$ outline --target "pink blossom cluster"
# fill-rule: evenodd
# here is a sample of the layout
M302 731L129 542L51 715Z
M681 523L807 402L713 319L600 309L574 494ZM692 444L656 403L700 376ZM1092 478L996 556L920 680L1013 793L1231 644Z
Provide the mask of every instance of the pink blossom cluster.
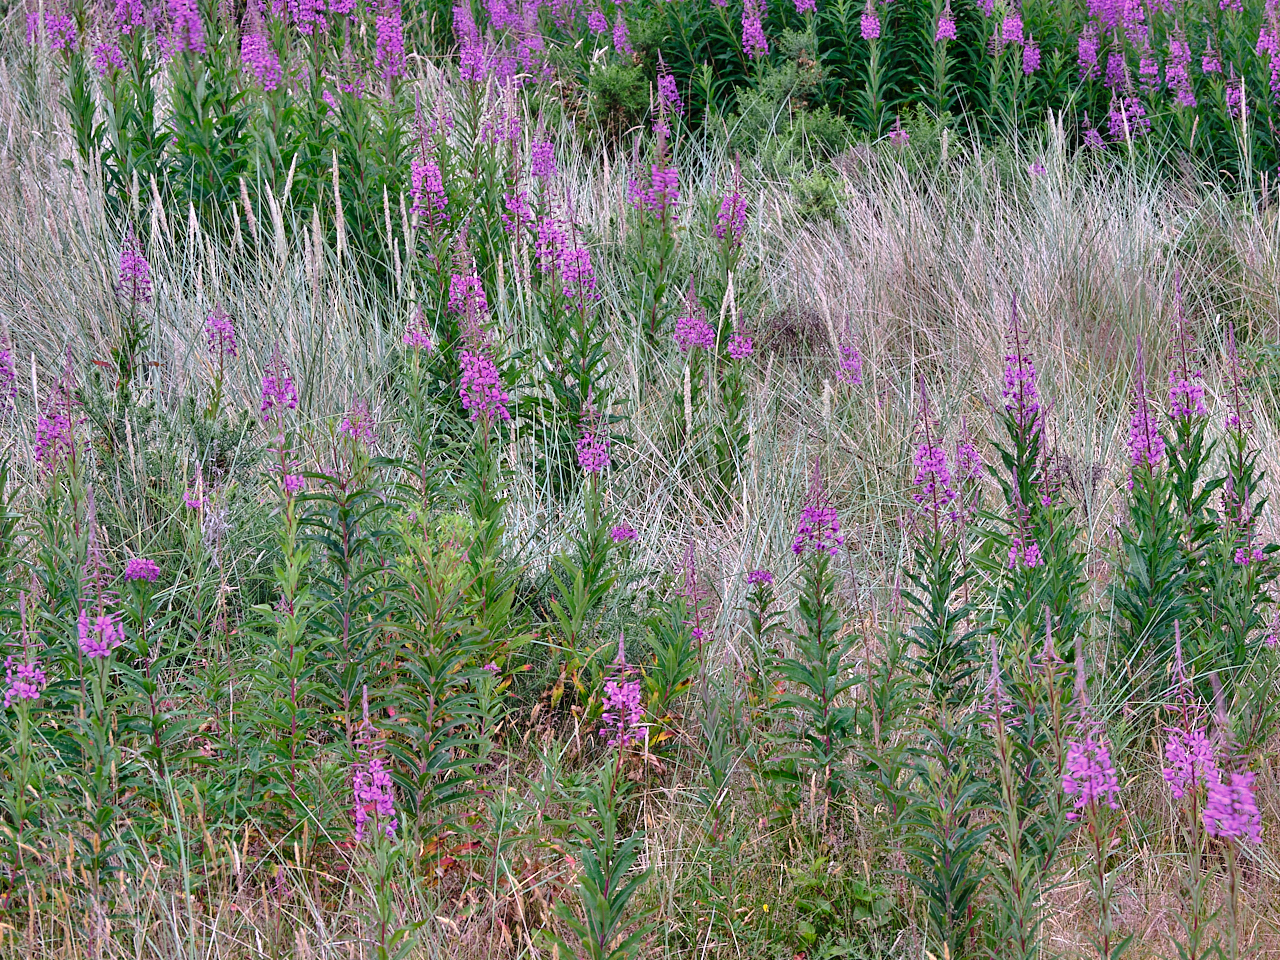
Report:
M1041 407L1038 392L1037 377L1034 361L1021 350L1020 344L1015 344L1016 349L1004 357L1006 362L1002 395L1005 408L1012 416L1017 425L1024 428L1034 425L1038 419Z
M375 437L374 422L367 403L362 399L356 401L351 410L345 414L338 428L339 433L344 434L354 441L366 443L372 443Z
M917 471L913 482L917 489L912 498L916 504L924 506L926 510L936 514L947 508L958 498L951 485L952 478L947 462L946 453L942 446L927 440L919 445L913 459L913 463Z
M1182 799L1188 791L1217 780L1218 772L1213 745L1203 727L1191 726L1187 729L1169 728L1169 736L1164 749L1167 766L1161 771L1175 798Z
M29 662L10 656L5 659L5 686L3 706L6 710L15 702L20 700L31 701L38 699L42 691L47 685L48 679L41 662L37 659Z
M746 229L746 202L735 185L732 192L725 195L722 200L716 217L715 236L720 240L729 240L731 246L736 248L741 246Z
M589 417L584 419L583 434L576 444L576 453L579 466L585 473L599 474L610 465L610 454L611 440L607 433L600 430L600 425L597 418Z
M272 45L266 29L259 3L255 0L250 1L245 18L245 30L241 39L241 61L247 72L255 78L264 91L271 92L278 88L283 79L279 58Z
M17 376L11 350L4 341L0 338L0 410L12 403L17 393Z
M792 545L792 552L801 557L806 551L824 551L832 556L836 555L845 542L844 536L840 534L840 523L836 510L831 506L823 502L812 502L803 508L796 535Z
M448 197L445 190L440 169L434 159L424 158L411 160L411 185L410 190L412 201L411 213L425 222L431 230L448 220Z
M186 52L204 54L207 49L203 24L197 0L166 0L169 16L169 31L167 36L161 39L162 48L167 57Z
M92 618L87 610L81 610L78 621L78 636L81 653L89 659L101 659L107 657L124 642L124 629L119 620L118 614L102 612Z
M628 186L629 201L636 210L649 211L657 221L665 221L669 212L673 221L680 196L678 173L677 169L662 160L651 165L649 169L649 182L646 187L637 179L630 180Z
M508 394L503 390L500 377L495 364L483 344L476 344L462 351L460 355L461 373L459 390L462 406L470 412L470 420L474 422L483 418L488 422L510 419Z
M152 560L148 558L135 558L128 559L124 572L124 576L126 580L153 583L157 580L161 572L159 566Z
M429 353L435 350L434 344L424 311L418 307L406 325L402 340L405 345L415 349L420 349Z
M836 377L839 382L850 385L861 385L863 381L863 359L856 345L851 342L845 342L837 346L838 359L837 364Z
M948 41L955 41L957 37L956 24L948 3L938 20L934 40L935 44Z
M1029 538L1015 538L1011 544L1008 556L1008 568L1013 571L1020 565L1025 568L1032 568L1043 565L1043 557L1036 540Z
M237 357L237 340L234 326L229 316L220 308L215 308L206 319L206 333L210 352L217 356Z
M530 148L530 172L532 177L545 180L555 177L558 173L553 144L548 140L539 138L532 141Z
M1255 843L1261 843L1261 816L1256 804L1254 789L1255 774L1250 770L1230 774L1226 780L1211 781L1208 785L1206 805L1203 814L1204 826L1210 835L1230 840L1247 839Z
M448 306L449 311L472 320L483 317L488 314L488 305L482 281L478 276L454 274L450 276Z
M731 337L727 345L727 352L732 359L740 361L749 358L753 353L754 347L752 338L736 331Z
M384 80L389 81L404 74L405 68L405 52L402 16L399 0L382 0L376 22L375 68L379 70Z
M100 77L104 78L125 67L124 55L116 41L106 41L94 45L93 52L94 65Z
M280 413L285 409L296 409L298 405L298 397L288 365L277 352L262 380L261 385L260 413L265 424L273 415Z
M143 254L136 236L131 229L120 252L118 287L122 296L127 296L132 304L149 303L151 298L151 275L149 263Z
M1116 772L1111 760L1108 742L1089 733L1082 741L1068 743L1066 766L1062 781L1062 788L1066 796L1075 798L1072 811L1067 815L1070 820L1078 819L1079 810L1097 803L1102 803L1114 810L1119 808L1117 800L1119 786Z
M382 758L372 757L366 761L356 763L352 779L354 802L355 837L357 842L363 841L370 820L376 816L378 825L387 838L393 838L398 825L394 804L394 787L389 769Z
M763 30L762 22L767 12L764 0L744 0L742 19L742 47L748 58L752 60L768 55L769 49L767 39Z
M638 540L639 535L637 531L627 523L620 523L610 528L609 532L611 540L615 543L633 542Z
M715 332L707 320L705 312L691 287L683 314L676 319L674 337L676 344L684 354L695 348L710 349L715 345Z
M774 575L769 571L765 569L757 569L749 572L745 580L749 586L772 586L774 583Z

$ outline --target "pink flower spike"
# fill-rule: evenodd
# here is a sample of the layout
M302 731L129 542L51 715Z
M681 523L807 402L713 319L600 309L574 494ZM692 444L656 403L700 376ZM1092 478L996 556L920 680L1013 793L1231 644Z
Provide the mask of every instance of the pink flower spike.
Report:
M159 566L152 560L145 558L131 558L127 562L124 574L126 580L134 581L141 580L152 583L157 580L161 572Z

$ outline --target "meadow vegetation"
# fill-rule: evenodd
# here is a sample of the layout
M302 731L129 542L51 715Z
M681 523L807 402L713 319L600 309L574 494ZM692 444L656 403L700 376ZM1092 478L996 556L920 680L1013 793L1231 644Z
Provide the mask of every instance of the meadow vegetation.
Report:
M17 957L358 958L1224 958L1280 956L1279 733L1280 550L1271 487L1280 470L1280 219L1276 183L1280 24L1276 3L762 3L409 2L45 2L2 7L0 105L0 954Z

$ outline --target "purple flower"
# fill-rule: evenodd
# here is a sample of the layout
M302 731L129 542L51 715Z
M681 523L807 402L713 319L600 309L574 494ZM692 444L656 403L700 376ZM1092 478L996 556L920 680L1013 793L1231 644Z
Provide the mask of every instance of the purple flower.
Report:
M1221 62L1217 54L1213 49L1211 37L1206 37L1206 48L1202 57L1201 70L1206 74L1216 73L1221 74L1222 70Z
M1098 130L1091 126L1085 128L1084 137L1084 145L1095 150L1105 149L1106 145L1104 139Z
M36 660L29 662L22 661L13 656L8 656L5 661L5 677L4 708L8 709L14 702L21 700L32 701L37 700L49 681L40 661Z
M836 376L839 382L851 385L861 385L863 381L863 359L855 344L851 342L846 342L837 347L838 358Z
M727 346L727 352L732 359L741 361L751 356L753 352L753 343L752 338L736 331L731 337Z
M288 494L296 494L302 491L305 486L305 479L303 476L289 472L285 472L283 476L283 487Z
M423 159L411 160L411 195L413 203L410 213L425 220L432 229L448 220L447 208L448 198L444 188L440 169L434 159Z
M839 533L840 525L835 508L829 505L811 504L803 508L792 550L797 556L802 555L808 550L825 551L834 557L846 539Z
M118 70L124 69L125 65L124 56L117 42L111 41L96 44L93 49L94 64L100 76L104 78Z
M774 583L774 576L770 571L763 569L757 569L748 573L746 579L747 585L763 585L772 586Z
M35 458L46 472L53 473L64 460L73 460L76 452L73 430L84 418L73 418L73 410L79 404L75 398L76 389L70 351L68 346L63 375L47 399L42 410L37 413L36 428L33 450Z
M888 139L899 148L905 147L910 138L909 132L902 128L899 116L895 118L895 123L888 135Z
M1113 141L1119 142L1144 136L1151 129L1151 120L1146 116L1144 107L1138 98L1130 96L1113 98L1109 113L1108 134Z
M1206 830L1211 835L1230 840L1246 838L1255 843L1261 843L1261 820L1254 794L1254 784L1255 774L1251 771L1230 774L1229 782L1209 782L1207 800L1203 815L1203 822Z
M495 364L483 342L477 342L462 351L460 356L461 372L459 389L462 406L470 412L470 421L478 421L483 417L486 423L498 420L510 420L510 413L507 407L510 398L504 390Z
M1037 71L1041 65L1041 50L1039 46L1029 34L1024 44L1022 56L1022 68L1024 75L1029 76Z
M152 584L157 580L161 572L159 567L153 560L146 558L132 558L127 561L124 573L125 579L131 581L144 580Z
M562 294L582 308L598 297L594 272L589 251L584 247L575 245L571 237L572 231L550 216L538 220L535 252L540 272L559 280Z
M1027 538L1024 543L1023 538L1015 538L1010 548L1008 559L1008 566L1010 570L1016 570L1020 563L1024 568L1032 568L1043 565L1043 558L1038 545L1033 539Z
M58 5L50 5L54 8L46 12L45 23L50 49L54 51L65 50L69 52L73 49L76 41L76 31L75 22L66 10Z
M684 354L695 348L711 349L715 344L716 335L706 318L705 310L697 296L691 277L685 300L685 309L682 315L676 318L674 338L679 348Z
M1161 772L1175 799L1182 799L1188 790L1193 790L1199 785L1206 785L1220 779L1212 744L1202 726L1188 729L1168 728L1169 736L1164 752L1168 766Z
M707 320L707 315L700 303L693 300L687 300L684 314L676 317L676 346L680 348L680 353L686 353L697 347L708 349L716 346L716 334Z
M587 24L590 30L596 34L602 34L608 31L609 27L608 21L604 14L598 10L592 10L588 15L587 20Z
M802 511L792 549L797 556L801 556L807 551L824 551L833 557L846 541L840 533L840 524L836 511L827 501L819 460L815 460L808 501Z
M639 535L637 531L628 524L622 523L610 528L609 534L611 539L614 543L633 542L638 540Z
M878 40L881 35L881 22L872 5L868 2L867 10L861 15L860 28L861 36L864 41Z
M1002 23L1001 40L1003 44L1021 44L1023 37L1023 24L1020 11L1015 5L1007 12Z
M394 787L389 770L384 760L376 756L364 761L357 761L352 777L354 803L355 837L357 842L363 841L369 821L376 817L378 825L388 838L393 838L398 825L394 804Z
M744 0L742 19L742 41L743 49L748 59L757 59L768 55L769 51L768 42L763 30L762 21L767 12L764 0Z
M949 41L957 40L956 24L950 6L950 0L948 0L937 22L934 44Z
M1062 788L1067 797L1076 796L1072 812L1068 813L1068 819L1077 819L1081 809L1099 802L1104 803L1114 810L1118 809L1118 779L1110 757L1108 741L1094 738L1091 733L1081 742L1068 742L1066 766L1062 781Z
M210 351L216 356L222 356L237 357L237 345L236 332L229 316L218 306L206 317L206 332Z
M956 446L955 458L956 476L964 480L975 480L981 475L983 464L982 457L966 430Z
M354 441L369 443L373 442L375 435L373 419L367 404L362 398L354 403L352 410L345 415L338 428L339 432L348 436Z
M322 33L327 32L328 23L325 14L325 0L288 0L287 6L297 31L309 37L317 32Z
M620 56L631 57L634 52L629 37L629 33L626 22L620 9L615 18L613 33L613 42L616 53Z
M915 502L935 514L949 506L958 497L951 486L952 479L943 447L932 442L927 438L919 446L912 461L917 469L913 483L918 488L912 497Z
M632 668L626 662L623 640L620 634L617 658L609 669L610 678L606 681L602 717L605 726L598 732L601 737L608 737L607 746L624 748L630 744L643 742L647 735L647 727L644 723L644 710L641 700L641 684L639 680L627 680Z
M630 179L628 187L630 203L636 210L648 210L658 222L665 222L668 212L672 212L672 220L675 220L675 211L680 195L677 169L667 164L665 156L665 143L661 144L658 162L649 166L649 183L647 187L642 185L638 179Z
M484 665L481 669L492 674L496 674L500 672L500 669L496 663L491 662Z
M192 52L202 54L206 52L206 45L203 25L197 0L167 0L168 11L171 19L171 35L169 41L170 53Z
M133 305L149 303L151 298L151 279L149 263L143 255L136 236L130 228L120 254L118 288L122 296L127 296Z
M407 324L402 340L405 345L417 349L422 349L429 353L435 349L424 311L419 306Z
M548 179L556 176L558 172L554 152L554 145L548 140L535 138L531 143L530 154L530 166L531 174L534 178Z
M1191 53L1189 44L1182 34L1169 39L1169 56L1165 77L1167 85L1175 94L1175 99L1179 106L1193 108L1198 104L1192 88L1190 75Z
M1036 369L1033 362L1025 351L1015 295L1012 300L1011 317L1008 338L1010 352L1005 355L1006 363L1002 393L1005 409L1012 417L1016 425L1022 429L1033 428L1037 425L1041 409L1038 393Z
M277 347L274 352L272 361L262 379L261 389L260 413L265 424L274 415L282 414L285 408L296 409L298 405L298 397L288 365L281 356Z
M669 71L659 51L659 62L657 90L659 104L662 111L668 111L679 116L683 113L683 106L676 79Z
M1043 163L1038 159L1028 166L1028 171L1029 175L1037 178L1046 174L1047 170Z
M146 0L115 0L112 17L112 21L116 29L126 35L130 35L136 27L145 27L149 21L148 12L150 8Z
M1181 292L1180 271L1175 270L1175 299L1177 311L1172 339L1175 367L1169 374L1170 389L1168 395L1172 419L1177 419L1208 415L1204 401L1205 391L1203 381L1203 371L1194 367L1192 361L1196 348L1195 339L1185 314Z
M1078 53L1079 77L1081 81L1096 79L1100 73L1098 61L1100 41L1100 35L1096 24L1091 21L1086 24L1078 39Z
M487 315L488 311L487 300L481 279L475 275L466 276L455 274L450 276L448 307L449 311L464 317L469 321L474 322Z
M811 14L816 13L816 0L794 0L796 13L800 15Z
M1133 467L1146 466L1149 470L1162 460L1164 455L1164 441L1159 431L1157 420L1149 402L1145 384L1145 368L1139 339L1137 349L1137 361L1134 409L1131 419L1129 447Z
M384 81L403 75L405 67L405 55L402 16L399 0L383 0L376 22L375 68L380 70Z
M101 612L95 617L91 618L87 610L82 610L79 616L78 625L79 646L83 655L90 659L100 659L108 657L124 641L124 629L117 614Z
M630 744L642 742L647 734L647 727L644 723L644 709L641 702L641 685L639 680L623 681L610 680L605 682L604 709L601 716L605 725L599 732L600 737L608 737L607 746L624 748Z
M746 227L746 202L739 192L735 183L734 190L723 197L717 216L715 234L718 240L728 240L731 247L736 248L741 246Z
M610 437L599 429L600 425L597 418L588 413L583 419L583 434L576 444L576 450L579 466L584 472L598 474L609 466L611 441Z
M279 58L271 44L261 13L259 4L255 0L249 3L245 19L246 23L246 30L241 40L241 61L245 68L257 81L264 91L270 92L278 88L283 79Z
M0 337L0 410L12 403L17 394L17 376L11 351L4 340Z

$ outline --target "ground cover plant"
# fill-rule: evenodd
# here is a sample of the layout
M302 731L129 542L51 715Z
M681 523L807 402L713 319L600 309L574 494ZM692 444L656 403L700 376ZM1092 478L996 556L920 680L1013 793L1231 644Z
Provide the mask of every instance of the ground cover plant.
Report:
M136 3L8 6L0 62L0 656L0 950L18 957L256 957L1256 957L1277 953L1276 706L1280 613L1273 504L1280 325L1280 232L1275 175L1276 5L1051 8L929 5L538 4Z

